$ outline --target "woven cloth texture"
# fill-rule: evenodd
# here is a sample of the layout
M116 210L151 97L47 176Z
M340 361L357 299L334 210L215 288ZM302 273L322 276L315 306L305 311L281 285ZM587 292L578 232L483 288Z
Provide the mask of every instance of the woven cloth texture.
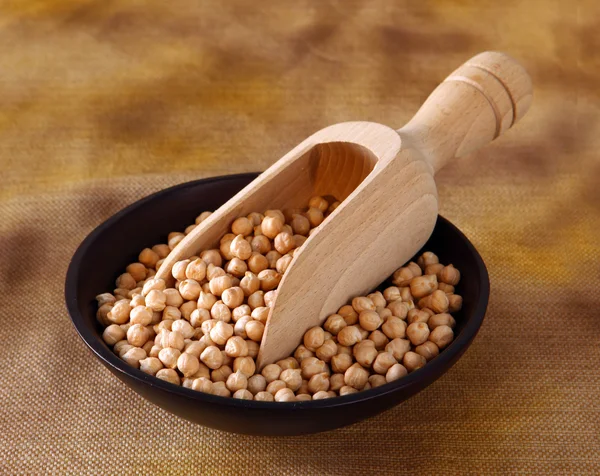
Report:
M600 474L600 274L598 240L600 236L600 74L597 3L593 0L400 2L379 0L275 2L168 2L41 0L9 1L0 3L0 358L0 474L280 474L285 475L424 474ZM484 49L507 51L519 59L531 73L535 88L534 106L519 124L485 149L457 161L438 175L441 213L460 227L478 248L490 271L491 295L485 324L465 356L437 382L398 407L353 426L309 437L271 438L232 435L197 426L163 411L124 386L96 360L74 332L63 302L63 284L68 262L78 244L97 225L129 203L163 187L199 177L263 169L308 135L326 125L347 120L370 120L398 127L409 119L436 84L463 61Z

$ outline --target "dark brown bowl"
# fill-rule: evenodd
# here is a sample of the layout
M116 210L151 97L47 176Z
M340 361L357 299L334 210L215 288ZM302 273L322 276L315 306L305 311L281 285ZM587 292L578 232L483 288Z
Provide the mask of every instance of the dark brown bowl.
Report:
M325 431L351 424L389 409L425 388L449 369L467 349L482 324L488 301L489 291L488 273L481 257L466 237L446 219L439 217L434 231L424 249L435 252L443 263L453 263L463 274L456 291L463 296L463 309L456 314L456 338L443 352L424 367L399 380L368 391L331 399L290 403L258 402L214 396L167 383L130 366L113 353L101 338L102 329L96 319L96 295L113 289L115 279L125 266L136 261L140 249L166 241L166 235L173 230L181 230L191 223L200 211L216 209L258 175L250 173L192 181L163 190L138 201L113 216L99 226L82 242L72 259L67 273L65 291L67 307L76 330L95 356L122 381L141 395L162 408L191 421L214 428L231 432L259 435L296 435Z

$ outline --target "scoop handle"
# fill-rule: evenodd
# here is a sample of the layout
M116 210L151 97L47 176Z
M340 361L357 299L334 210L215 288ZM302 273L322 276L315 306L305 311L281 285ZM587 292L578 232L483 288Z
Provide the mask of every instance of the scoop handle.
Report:
M532 85L531 80L525 69L515 60L506 54L497 52L484 52L473 57L448 76L432 93L409 123L398 131L403 140L403 148L407 146L419 149L436 173L452 159L469 153L493 140L505 132L524 116L532 102Z

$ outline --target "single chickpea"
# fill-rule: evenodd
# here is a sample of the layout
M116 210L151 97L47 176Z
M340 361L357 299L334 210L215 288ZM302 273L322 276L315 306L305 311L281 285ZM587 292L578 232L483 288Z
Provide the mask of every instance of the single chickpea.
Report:
M422 356L414 352L410 351L403 356L402 363L408 372L414 371L422 367L426 364L426 359Z
M219 348L215 346L207 346L202 353L200 358L203 363L209 368L213 370L218 369L223 363L223 356Z
M295 391L296 395L309 394L311 393L308 391L308 380L304 379L303 379L300 387L296 392Z
M375 330L379 328L382 323L382 319L376 311L365 310L360 312L359 317L359 322L361 327L366 330L370 332Z
M369 377L368 382L371 386L371 388L375 388L383 385L387 383L386 379L384 375L380 375L374 374Z
M231 312L228 306L227 306L221 301L217 301L213 306L210 311L211 317L214 319L227 323L231 321Z
M382 351L385 347L390 341L386 335L381 331L379 330L375 330L370 334L368 339L372 341L375 345L375 347L378 351Z
M323 345L316 349L315 353L317 357L321 360L325 362L330 362L333 356L337 355L337 345L332 339L328 339L324 341Z
M283 275L286 271L291 263L293 259L293 258L290 254L286 254L277 260L276 265L276 271L281 274Z
M270 393L266 391L260 391L262 392L258 392L254 397L254 401L266 401L270 402L274 401L274 396Z
M252 254L252 248L250 243L246 240L242 234L238 234L230 243L230 252L233 256L242 260L247 260Z
M292 369L296 369L300 368L300 365L297 360L293 357L288 357L286 358L276 362L277 365L283 370Z
M248 378L255 374L256 369L256 365L254 361L251 357L246 356L244 357L238 357L234 359L233 364L233 368L234 372L242 372Z
M130 344L136 347L142 347L148 340L150 336L150 332L148 328L140 324L133 324L127 331L127 339Z
M190 324L195 328L199 328L202 324L204 322L211 319L211 316L209 311L205 309L201 308L196 308L198 309L193 310L190 316Z
M448 310L450 312L455 312L459 311L462 307L463 299L460 295L453 294L448 296L449 305Z
M343 328L347 326L346 322L343 317L338 314L333 314L328 317L323 326L325 330L329 332L333 335L337 335Z
M407 369L403 365L396 363L390 367L386 373L385 378L388 383L399 379L407 375L408 373Z
M133 346L129 344L127 340L126 339L116 343L113 348L114 353L115 353L121 357L130 349L134 347Z
M446 313L439 313L441 314L436 314L430 317L428 321L428 327L432 330L439 326L444 325L453 328L456 326L456 322L454 318L450 314Z
M329 379L329 388L331 391L338 392L345 384L344 377L343 373L334 373Z
M400 288L401 300L406 303L408 303L413 302L414 298L411 293L410 288L409 286Z
M261 373L265 379L268 384L279 379L281 372L282 374L282 369L278 365L274 364L267 364L263 369Z
M381 329L384 334L390 339L401 338L405 337L406 333L407 326L406 322L399 318L394 316L387 319L383 324Z
M400 290L397 286L392 286L387 288L383 291L383 295L385 299L388 303L396 300L401 299Z
M301 363L304 359L315 356L315 354L311 351L301 344L302 345L299 345L294 353L294 357L297 361Z
M295 234L293 235L294 245L294 249L287 254L289 255L293 258L302 246L303 246L307 239L307 237L299 234Z
M455 290L454 286L447 284L443 282L439 282L439 277L438 279L438 290L442 291L448 295L453 295Z
M273 307L277 297L277 289L266 292L264 295L264 299L265 305L268 309Z
M282 388L276 392L274 396L274 400L277 402L292 402L296 401L296 398L292 390L288 388Z
M196 224L192 224L185 228L184 233L186 235L187 235L196 228L197 225Z
M244 300L244 293L241 287L232 287L227 289L223 292L221 297L224 304L231 309L235 308L242 305Z
M437 327L433 330L429 336L429 340L435 344L441 350L448 346L452 341L454 337L453 329L446 325L442 325Z
M237 357L243 357L248 355L248 347L245 340L239 336L231 336L227 341L225 347L225 351L227 355L234 358Z
M417 322L420 322L427 323L430 318L430 314L424 311L414 308L415 309L411 309L408 313L407 322L410 324Z
M226 235L227 236L223 237L221 242L219 246L219 251L225 260L231 260L234 256L231 251L231 243L233 240L233 238L223 239L227 237L228 236Z
M251 316L244 316L241 318L235 323L234 328L234 335L240 337L247 340L246 324L252 320Z
M117 288L112 291L117 301L121 299L129 299L130 290L123 288Z
M291 225L294 233L301 235L306 236L310 230L310 223L308 219L304 216L300 214L294 214L291 221Z
M126 334L124 330L120 326L116 324L112 324L107 327L104 331L102 335L103 339L108 345L113 346L118 342L124 339Z
M427 324L422 322L416 322L409 325L406 331L406 335L414 346L417 346L425 342L428 338L430 333L429 328Z
M358 314L351 305L345 305L338 310L338 314L343 317L347 325L350 326L355 325L358 321Z
M280 379L285 382L288 388L295 392L299 389L302 383L301 369L286 369L281 372Z
M265 391L267 385L266 380L263 376L259 374L255 374L248 379L248 384L247 388L255 397L259 393Z
M223 397L231 397L231 393L227 388L225 382L215 382L214 381L213 386L212 394L215 395Z
M253 396L251 392L246 389L240 389L233 393L232 398L236 399L247 400L253 400Z
M313 227L314 228L318 226L324 221L324 217L323 213L320 209L314 208L309 208L305 213L305 215L309 222L312 228Z
M373 369L376 373L380 374L385 375L390 367L397 363L397 361L393 354L388 352L382 352L377 355L377 357L373 363Z
M422 270L423 270L428 266L430 265L439 263L439 261L438 256L431 252L425 252L418 258L417 263Z
M197 309L197 302L195 301L187 301L189 302L184 302L179 308L181 315L184 319L189 321L191 317L192 312L196 309Z
M97 295L96 298L99 307L100 307L106 304L110 304L112 307L116 301L115 296L114 296L110 293L104 293Z
M363 311L375 311L376 307L372 300L367 297L355 297L352 301L352 307L357 313L361 313Z
M247 267L252 273L257 274L264 270L268 269L269 263L266 257L260 253L254 252L249 258L247 263Z
M247 299L247 303L251 308L253 310L259 307L263 307L265 306L264 297L264 291L259 290L249 295Z
M254 225L250 219L246 217L240 217L234 220L231 226L232 233L235 235L241 235L245 237L251 234L253 230Z
M163 368L163 366L161 362L158 358L154 357L148 357L139 361L139 367L144 373L155 376L157 372Z
M412 270L408 267L402 267L395 271L392 277L392 283L396 286L401 287L408 286L410 282L415 276ZM419 276L421 273L419 268L419 270Z
M339 391L340 396L348 395L351 394L358 393L358 390L350 386L343 386Z
M217 301L217 297L213 294L202 291L198 297L197 306L200 310L201 309L211 310L213 306Z
M160 258L158 254L149 248L145 248L138 256L138 261L148 268L154 268L157 262Z
M395 338L388 343L385 348L385 351L392 354L397 361L401 361L405 354L410 351L411 347L410 341L405 339L399 338Z
M178 308L182 305L184 301L178 290L173 288L168 288L162 291L166 297L166 305Z
M352 325L343 328L337 335L337 339L340 344L344 346L352 346L361 341L362 337L361 333L358 327Z
M329 390L329 377L327 373L319 373L312 376L309 380L308 385L308 391L314 394L320 391L325 391Z
M252 238L251 245L252 251L261 255L265 255L267 253L272 250L271 241L264 235L259 235Z
M105 304L98 310L98 314L105 318L108 323L120 324L124 324L128 321L131 308L130 301L126 299L118 300L111 308L108 308L109 304Z
M275 250L271 250L264 255L267 259L269 264L269 268L274 269L276 268L276 264L277 262L282 256L280 253Z
M265 325L261 322L257 320L252 319L246 323L245 330L248 338L256 342L260 342L264 333Z
M330 362L332 370L337 373L343 373L351 366L353 361L352 356L345 354L337 354L331 358L331 362Z
M247 217L250 221L253 227L259 225L262 221L264 219L264 215L260 213L256 212L251 212L251 213L247 215Z
M128 273L123 273L117 278L116 283L116 287L118 288L122 288L130 290L134 289L136 286L136 280Z
M168 234L168 245L171 250L172 250L185 238L185 234L183 233L177 232L173 232Z
M197 300L200 294L201 290L201 285L196 281L192 279L187 279L180 282L179 287L179 292L184 299L189 301L193 300Z
M418 354L422 356L428 361L429 361L436 357L439 353L439 349L436 344L431 341L428 341L416 347L414 351Z
M309 329L304 335L303 342L305 347L313 352L323 345L325 339L324 336L324 330L320 327L316 326Z
M338 346L338 354L346 354L352 356L352 348L347 346L342 345L338 343L337 348Z
M217 296L221 296L224 291L229 288L233 287L233 281L231 276L227 275L218 276L210 280L210 290L213 295Z
M382 293L378 291L373 293L372 293L367 296L375 305L377 307L385 307L387 303Z
M310 394L298 394L300 395L296 395L296 401L298 402L303 401L307 401L312 400L312 398Z
M327 210L328 213L330 214L338 208L341 203L340 201L334 201L329 207Z
M266 391L274 395L280 390L284 388L288 388L284 381L280 380L275 380L267 384Z
M198 341L192 341L190 342L185 344L184 349L184 353L188 353L195 356L195 357L200 358L200 356L202 352L206 347L206 345Z
M243 290L245 296L247 297L258 291L260 288L260 281L258 277L254 273L250 272L246 272L244 277L241 279L239 287Z
M309 208L314 208L318 209L322 212L324 212L328 210L329 206L329 204L327 200L320 196L314 196L309 200L308 205Z
M410 289L412 296L418 299L425 297L432 293L437 289L437 280L436 276L425 275L413 278L410 283Z
M141 287L137 287L132 290L129 291L127 298L131 300L131 306L134 307L140 305L144 305L145 307L145 300L143 296L141 294L143 288Z
M172 327L172 323L175 321L169 320L163 320L153 327L154 330L156 334L159 334L161 330L166 330L170 331Z
M179 376L175 370L171 369L161 369L156 373L156 377L160 379L168 382L175 385L180 385L181 381Z
M188 264L184 271L185 277L184 279L191 279L200 282L206 278L207 265L204 260L198 258ZM176 277L176 279L183 280L177 277Z
M241 318L245 316L250 316L252 309L246 304L241 304L243 305L237 307L232 310L232 318L234 322L236 322Z
M191 389L198 391L209 394L212 394L214 385L208 378L201 377L193 380Z
M456 286L460 280L460 271L451 264L444 267L437 273L439 281L448 285Z
M227 365L223 365L217 369L215 369L210 372L210 376L213 382L225 382L229 376L234 372L231 367Z
M430 307L434 312L439 313L443 313L447 311L449 306L449 300L445 292L441 290L435 290L430 296Z
M424 274L427 275L434 275L438 276L438 274L443 268L444 270L444 265L443 265L439 263L434 263L436 264L431 264L425 267Z
M369 340L365 340L355 345L353 349L353 353L354 357L359 364L364 367L371 367L378 354L378 353L373 342Z
M294 242L293 235L287 232L280 232L274 239L274 247L280 254L284 255L293 249L295 244Z
M182 353L177 360L177 367L180 372L186 377L190 377L194 375L200 368L200 364L198 358L191 354L187 353Z
M347 386L349 386L359 390L363 389L368 382L369 372L365 369L358 363L356 363L349 367L344 374L344 380Z
M172 348L168 347L169 348L164 348L160 350L158 357L159 359L166 368L174 369L177 367L177 363L178 359L181 354L181 352L177 349Z
M226 381L226 388L232 392L235 392L239 390L243 390L247 389L248 381L248 377L243 373L239 371L233 373L228 377Z
M222 258L218 249L211 249L203 251L200 255L200 258L208 265L212 264L214 266L221 267L223 262Z
M223 268L219 266L216 266L212 264L208 264L207 266L206 279L209 281L221 276L225 276L227 274Z
M139 262L129 264L126 268L126 272L133 278L136 283L145 279L146 279L146 273L147 273L145 265ZM122 286L117 285L118 288Z
M163 291L159 290L153 289L145 297L146 305L151 309L158 312L163 311L166 306L166 296Z
M252 318L263 323L264 324L266 324L270 310L270 308L269 307L261 306L263 307L258 307L252 310L251 315Z
M225 345L228 339L233 336L233 326L225 322L218 320L214 326L209 332L210 337L212 341L218 345Z
M246 340L246 343L248 347L248 356L254 359L258 356L260 345L259 343L251 340Z
M281 280L282 276L276 271L271 269L267 269L262 271L257 275L260 281L261 285L261 289L264 291L269 291L276 288L279 284Z
M279 216L265 216L260 226L263 234L268 238L273 239L282 231L285 222L284 219Z
M392 315L401 319L406 319L408 312L408 307L406 303L400 300L395 300L397 301L393 301L387 305L387 309L391 312Z
M281 221L285 223L285 215L281 210L277 209L272 209L274 210L266 210L264 213L264 217L276 217L280 218Z
M312 376L321 373L328 372L328 367L326 363L315 357L310 357L303 360L300 365L303 379L309 380Z
M170 253L170 249L167 244L157 244L152 247L152 249L159 257L159 259L163 259L167 257Z

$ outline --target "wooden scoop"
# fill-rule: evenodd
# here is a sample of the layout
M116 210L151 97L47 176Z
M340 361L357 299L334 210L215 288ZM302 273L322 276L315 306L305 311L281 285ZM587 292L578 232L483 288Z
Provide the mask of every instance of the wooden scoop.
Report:
M408 260L424 245L434 228L438 210L437 192L433 175L451 159L469 153L495 139L523 117L532 102L532 86L528 73L514 60L503 53L485 52L466 62L437 87L411 121L398 131L377 123L365 122L350 122L333 125L315 133L279 160L188 234L167 257L156 275L166 280L175 262L216 246L235 218L266 209L302 208L314 195L333 195L342 203L304 243L302 251L296 254L279 286L276 300L268 319L258 357L258 368L290 355L301 341L306 330L322 323L324 319L355 296L368 293Z

